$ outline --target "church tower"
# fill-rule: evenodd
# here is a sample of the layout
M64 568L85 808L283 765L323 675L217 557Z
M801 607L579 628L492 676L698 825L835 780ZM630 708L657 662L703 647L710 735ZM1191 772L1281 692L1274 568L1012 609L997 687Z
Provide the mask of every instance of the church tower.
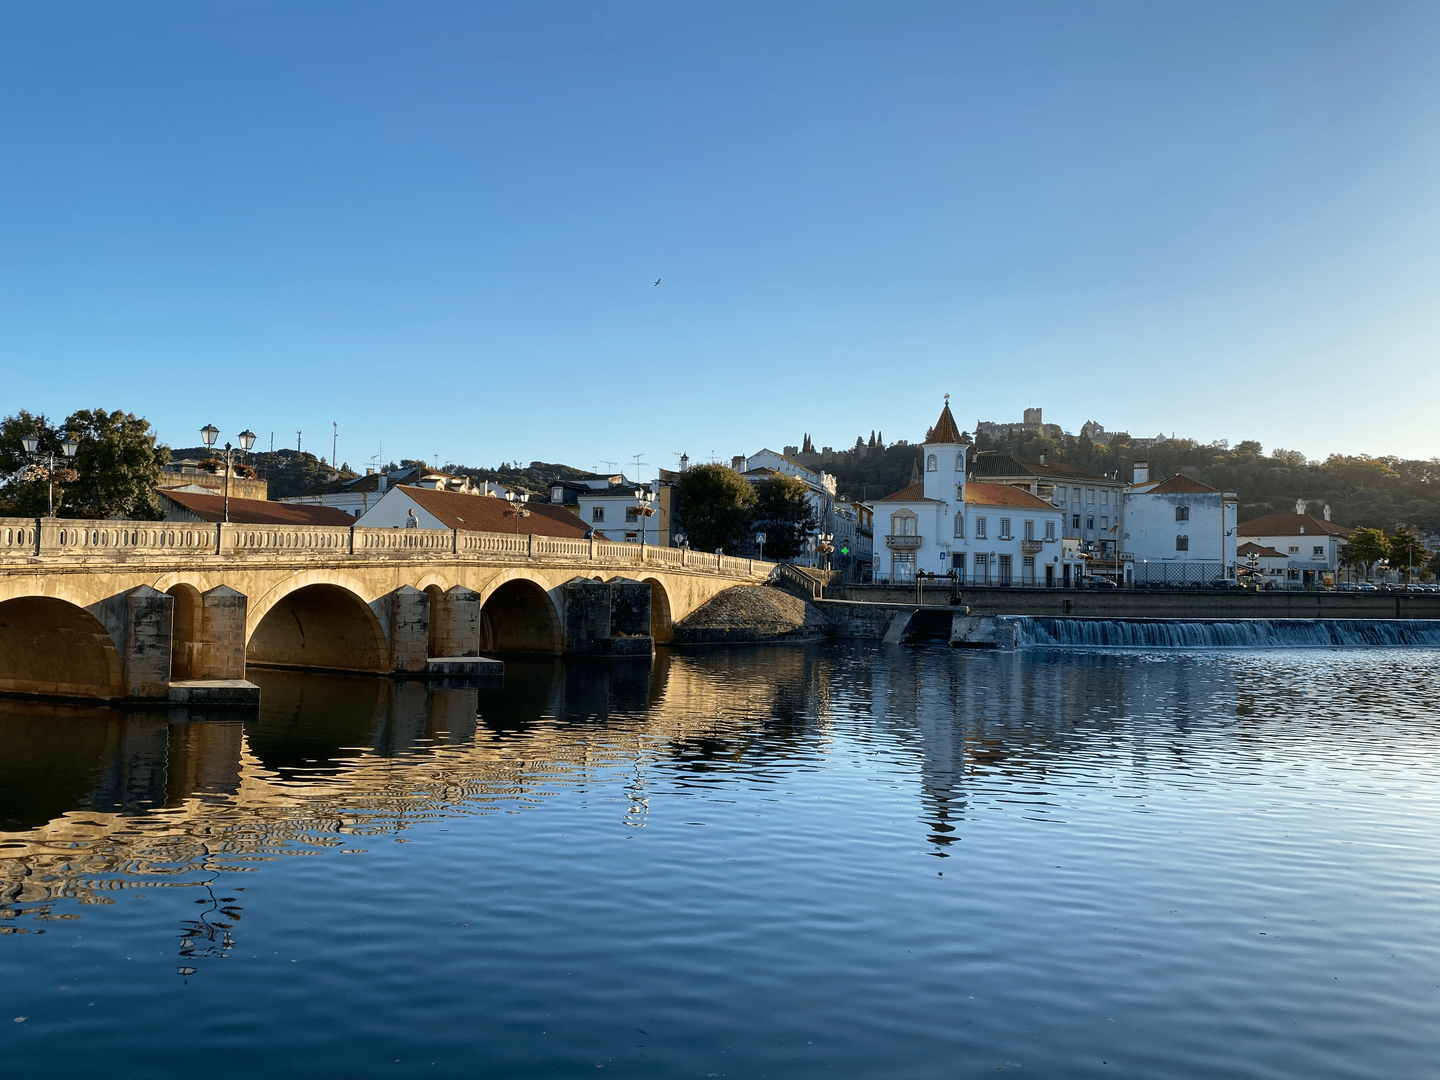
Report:
M948 393L939 418L927 435L923 448L922 462L924 497L963 507L967 457L970 441L959 429L950 410Z

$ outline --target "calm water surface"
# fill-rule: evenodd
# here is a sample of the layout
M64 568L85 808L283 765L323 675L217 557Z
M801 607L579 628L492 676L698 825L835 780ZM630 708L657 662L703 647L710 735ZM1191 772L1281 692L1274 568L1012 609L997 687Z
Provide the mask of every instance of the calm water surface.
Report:
M1439 653L1425 650L1148 654L956 652L937 647L829 646L668 655L643 663L510 662L503 689L435 689L422 684L263 672L264 712L248 724L15 703L0 704L0 1056L9 1075L368 1077L495 1075L962 1077L1009 1072L1051 1077L1423 1077L1440 1073L1440 840L1435 776Z

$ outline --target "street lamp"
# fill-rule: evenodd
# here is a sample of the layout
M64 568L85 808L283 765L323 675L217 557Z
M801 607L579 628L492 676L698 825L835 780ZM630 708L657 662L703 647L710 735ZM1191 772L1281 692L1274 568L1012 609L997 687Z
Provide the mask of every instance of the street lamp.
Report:
M829 557L830 553L834 550L833 540L835 534L828 532L820 532L816 534L816 550L825 556L825 570L830 570Z
M38 465L44 460L46 469L48 493L48 517L54 517L53 487L55 470L54 465L55 459L53 450L43 452L39 451L40 435L33 433L22 436L22 444L27 455ZM79 444L72 432L67 432L61 445L64 457L71 460L75 457ZM59 434L57 429L44 432L52 437Z
M644 563L644 553L648 518L656 513L658 509L654 506L655 494L645 489L637 489L633 492L637 503L636 513L640 524L641 554L641 562Z
M755 540L759 549L759 557L763 562L763 548L767 538L766 533L762 531L755 534Z
M520 520L532 513L526 506L530 498L530 493L520 494L512 490L506 492L505 497L512 507L504 513L515 517L516 535L518 535Z
M233 448L231 443L227 441L224 445L225 455L225 465L223 519L225 523L229 523L229 481L232 468L232 458ZM208 448L212 450L221 432L212 424L208 424L200 430L204 444ZM245 429L237 437L241 445L242 456L252 448L256 438L255 432Z

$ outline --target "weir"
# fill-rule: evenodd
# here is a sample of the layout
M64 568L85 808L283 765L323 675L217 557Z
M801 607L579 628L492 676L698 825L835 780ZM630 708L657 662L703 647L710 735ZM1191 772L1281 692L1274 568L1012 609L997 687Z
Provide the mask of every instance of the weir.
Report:
M1310 619L1177 619L997 616L995 638L999 647L1127 648L1148 649L1382 647L1440 647L1440 620Z

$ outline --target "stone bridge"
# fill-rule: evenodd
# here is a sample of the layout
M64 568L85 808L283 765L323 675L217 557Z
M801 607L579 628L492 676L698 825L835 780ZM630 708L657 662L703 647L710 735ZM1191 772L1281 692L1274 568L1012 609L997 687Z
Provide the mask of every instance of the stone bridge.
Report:
M633 654L669 640L672 625L723 589L768 578L773 564L686 550L542 536L445 530L0 518L0 692L112 700L186 700L176 688L196 681L244 680L246 664L381 674L424 672L437 659L501 652Z

